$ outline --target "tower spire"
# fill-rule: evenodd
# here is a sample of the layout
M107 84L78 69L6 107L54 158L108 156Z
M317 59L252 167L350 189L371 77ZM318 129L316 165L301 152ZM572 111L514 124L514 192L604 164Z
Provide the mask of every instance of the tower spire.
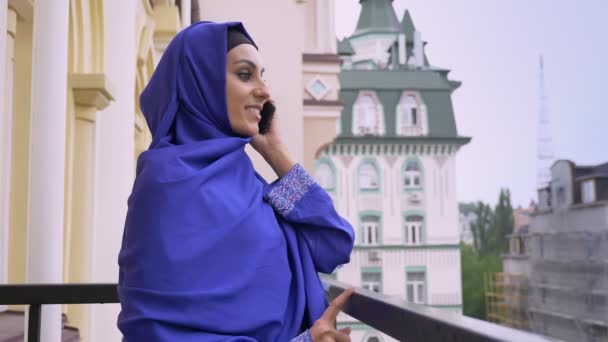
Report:
M546 187L551 179L550 168L554 160L553 141L551 130L551 124L549 112L547 106L547 98L545 93L544 74L544 65L543 56L539 55L539 86L537 135L538 139L537 144L537 187L539 188Z

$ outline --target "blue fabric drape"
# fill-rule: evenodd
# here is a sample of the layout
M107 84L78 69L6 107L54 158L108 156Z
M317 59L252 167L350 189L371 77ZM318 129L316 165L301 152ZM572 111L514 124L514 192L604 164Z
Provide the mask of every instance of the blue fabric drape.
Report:
M303 222L278 215L263 197L272 187L258 176L244 150L251 138L240 137L231 130L226 108L226 32L229 27L236 28L249 37L241 23L222 23L200 22L181 31L168 46L139 101L153 137L150 148L139 156L135 182L129 200L122 245L119 257L119 295L122 309L118 318L118 326L128 342L183 341L286 341L297 335L321 315L327 304L316 272L347 262L352 246L352 228L337 215L317 218L310 216ZM331 200L319 187L316 199L308 199L312 206L332 206ZM320 269L319 260L328 260Z

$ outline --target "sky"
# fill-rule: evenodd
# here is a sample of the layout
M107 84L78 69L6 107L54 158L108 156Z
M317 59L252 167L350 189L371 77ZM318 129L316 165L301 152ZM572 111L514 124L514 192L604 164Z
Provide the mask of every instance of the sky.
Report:
M461 148L457 155L457 189L459 201L483 201L495 205L501 188L509 188L513 205L527 206L531 199L536 199L536 156L539 85L539 55L543 54L544 64L545 93L552 125L553 147L555 159L568 159L580 165L590 165L608 162L608 107L604 101L608 96L608 22L605 17L608 12L608 0L394 0L393 5L400 21L405 10L409 10L415 25L427 43L425 51L431 65L451 69L450 78L464 82L462 86L453 93L452 97L459 135L472 137L472 142ZM354 31L360 10L359 0L336 0L336 33L339 38L350 35Z

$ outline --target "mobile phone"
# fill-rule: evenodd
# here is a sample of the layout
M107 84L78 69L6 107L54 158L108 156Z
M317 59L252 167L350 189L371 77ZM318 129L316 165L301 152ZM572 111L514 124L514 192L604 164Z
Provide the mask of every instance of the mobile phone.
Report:
M261 119L258 125L259 125L259 133L261 134L265 134L269 131L271 124L276 108L272 102L268 101L263 105L263 107L261 111L260 110Z

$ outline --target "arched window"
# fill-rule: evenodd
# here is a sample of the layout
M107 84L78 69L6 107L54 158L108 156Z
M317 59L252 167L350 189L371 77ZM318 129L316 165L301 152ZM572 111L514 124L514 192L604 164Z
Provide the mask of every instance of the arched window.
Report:
M379 171L374 163L370 161L365 161L359 166L358 179L359 189L363 191L375 191L379 190Z
M335 169L329 160L321 160L316 163L314 173L314 178L317 183L324 189L330 191L334 190L336 186L336 178Z
M421 189L422 187L422 173L421 166L419 160L410 158L406 161L402 170L403 188L404 190Z
M360 93L353 107L353 125L352 130L354 135L379 135L384 134L384 119L383 108L374 92L365 91Z
M417 136L425 134L425 107L422 103L419 96L411 93L404 93L401 98L396 108L397 134L401 136Z

